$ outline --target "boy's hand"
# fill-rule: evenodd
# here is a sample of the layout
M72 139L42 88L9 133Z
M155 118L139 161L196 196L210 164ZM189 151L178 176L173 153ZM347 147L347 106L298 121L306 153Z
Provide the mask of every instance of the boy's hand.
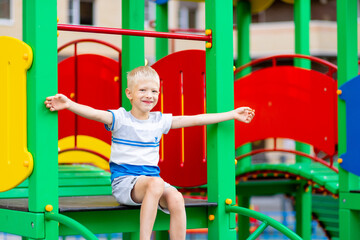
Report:
M47 97L45 102L46 107L50 109L50 111L57 111L69 108L71 99L70 101L66 96L65 96L62 94L57 94L54 96Z
M235 119L246 123L250 123L255 115L255 110L252 109L248 107L241 107L234 110L235 115L234 118Z

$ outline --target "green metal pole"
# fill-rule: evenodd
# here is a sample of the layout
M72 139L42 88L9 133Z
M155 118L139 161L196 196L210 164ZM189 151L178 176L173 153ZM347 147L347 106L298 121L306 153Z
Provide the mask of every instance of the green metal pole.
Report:
M294 13L295 35L295 54L310 55L310 27L311 5L311 0L294 0ZM311 191L305 192L304 187L300 187L296 194L296 231L299 235L305 239L311 239L311 231L312 209L311 202L312 204L312 198ZM311 62L306 59L295 59L294 64L295 66L307 69L311 69ZM311 150L311 146L300 142L296 142L296 150L306 153L310 154ZM311 160L301 156L296 156L296 163L310 163Z
M127 88L127 73L133 69L140 66L144 66L145 60L144 37L128 36L122 36L122 94L122 106L127 110L131 110L131 105L125 93L125 89ZM144 30L144 0L122 0L122 28L127 29ZM124 233L123 235L124 239L139 239L139 233Z
M310 27L311 1L309 0L294 0L294 12L295 34L295 54L310 55L310 47L309 45L310 41L309 35ZM295 59L294 65L298 67L309 69L311 68L311 62L306 59ZM311 149L309 145L297 142L296 145L296 149L301 152L310 153ZM310 162L311 160L301 156L296 156L296 162Z
M156 4L156 13L155 30L161 32L168 32L168 3L163 3L165 4ZM155 39L156 49L156 61L157 61L164 57L168 55L168 44L169 40L165 38L157 38ZM156 234L156 239L158 240L162 240L169 239L169 235L168 231L158 231L154 234Z
M250 35L251 13L251 6L249 1L242 0L238 2L236 8L237 12L237 40L238 38L237 47L237 54L238 56L236 64L237 67L241 66L251 61L250 54ZM250 68L246 69L245 69L240 73L241 75L236 77L241 77L250 73Z
M127 110L131 109L130 103L126 96L125 91L127 87L127 73L133 69L140 66L144 66L145 61L144 44L144 37L132 36L122 36L122 80L122 103L123 107ZM144 30L144 0L122 0L122 28L127 29Z
M168 240L169 238L169 232L167 231L156 231L155 235L155 239L158 240Z
M296 218L296 233L299 235L304 239L311 239L312 228L311 224L312 220L312 188L310 185L307 189L305 188L307 183L306 181L303 181L299 186L295 196L296 206L295 204Z
M28 120L27 126L28 130L28 148L34 158L34 170L29 179L29 212L45 212L45 205L52 204L54 212L58 212L58 143L57 114L51 112L45 108L44 103L46 97L57 93L57 5L56 1L41 0L23 1L23 40L32 48L34 55L33 64L28 73L27 96L28 112L27 116ZM58 239L58 224L54 222L46 222L44 226L34 226L40 228L45 227L45 233L46 239Z
M267 222L263 222L254 232L248 239L249 240L256 240L263 232L268 226L268 223Z
M250 35L251 13L251 6L249 1L242 0L237 2L236 10L237 18L237 53L238 57L237 58L236 67L241 66L251 61L250 54ZM250 233L250 226L249 217L238 215L238 239L240 240L249 238ZM249 209L250 203L250 197L241 195L241 192L237 192L238 200L238 205ZM247 166L251 165L251 157L249 156L239 161L236 167L236 175L242 169ZM247 144L237 149L236 150L236 155L241 155L247 153L251 151L251 144ZM236 76L235 75L236 79L246 75L251 72L251 68L246 68L241 73ZM237 95L236 91L234 94Z
M237 223L238 229L238 238L239 240L243 240L248 239L248 238L250 235L250 221L249 217L242 215L238 215L238 225ZM250 197L248 196L242 196L240 192L237 192L238 198L238 205L245 208L250 208Z
M357 22L357 8L358 10L357 0L350 0L346 1L338 0L337 3L338 49L338 85L340 86L352 78L358 75L358 48L357 43L358 39ZM360 222L360 215L359 211L343 208L341 203L340 205L339 217L340 233L340 239L345 240L356 239L360 239L360 230L359 226ZM352 174L339 167L339 200L344 202L349 201L351 197L350 190L359 189L359 177ZM339 99L338 104L338 154L340 155L346 152L346 115L345 102ZM348 194L347 199L344 194Z
M206 28L212 30L212 48L206 50L206 84L207 112L212 113L228 111L234 108L233 44L233 0L206 0ZM234 160L235 156L234 151L235 147L234 138L234 121L228 121L207 126L207 151L208 161L207 165L208 181L208 200L211 202L218 202L218 207L210 209L210 213L215 215L215 219L209 223L209 230L208 239L213 240L227 240L236 239L235 220L235 214L230 214L225 212L225 206L224 202L228 197L235 203L235 165Z
M251 6L249 1L242 0L238 2L236 7L237 13L237 40L238 38L237 47L237 53L238 57L236 63L236 68L250 62L251 61L250 54L250 35L251 13ZM236 150L236 155L240 155L245 154L251 151L251 144L246 144ZM251 156L244 158L238 162L237 167L239 170L251 164ZM240 73L236 76L236 79L246 75L252 71L250 67L245 69Z
M155 30L161 32L168 32L168 3L163 3L165 4L157 4L156 7L156 15ZM168 42L169 40L165 38L156 38L156 61L168 55Z
M140 233L138 232L131 232L127 233L123 233L122 236L123 234L123 239L126 240L138 240L140 237Z

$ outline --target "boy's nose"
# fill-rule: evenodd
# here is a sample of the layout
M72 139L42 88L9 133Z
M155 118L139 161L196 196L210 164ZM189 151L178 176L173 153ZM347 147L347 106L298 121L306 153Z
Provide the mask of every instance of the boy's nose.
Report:
M149 98L153 97L152 96L151 92L147 91L146 90L145 96Z

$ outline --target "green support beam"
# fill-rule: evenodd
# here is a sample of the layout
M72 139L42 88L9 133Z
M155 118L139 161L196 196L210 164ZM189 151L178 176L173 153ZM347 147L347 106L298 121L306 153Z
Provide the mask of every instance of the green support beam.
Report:
M206 82L207 113L212 113L228 111L234 108L233 46L233 0L206 0L206 29L212 29L212 48L206 50ZM225 200L229 198L235 203L235 165L234 161L235 157L234 151L235 147L234 138L234 121L228 121L207 126L207 152L208 160L207 164L208 174L208 200L211 202L218 202L218 207L211 209L210 213L215 215L215 219L209 223L209 240L236 239L235 218L235 214L225 213Z
M238 55L236 63L236 67L239 67L250 62L251 61L250 52L250 35L251 13L251 5L249 1L242 0L237 2L236 10L237 18L237 55ZM251 165L251 156L243 158L241 161L239 161L237 165L237 170ZM251 144L246 144L236 150L236 155L240 155L245 154L251 151ZM236 76L236 79L246 75L252 71L250 67L245 69L240 73Z
M163 3L165 4L156 4L156 15L155 30L159 32L168 32L168 3ZM157 61L169 54L168 53L169 41L169 40L165 38L156 38L156 61Z
M300 183L296 192L295 198L296 224L296 233L306 240L306 239L310 240L311 239L312 229L312 190L311 186L307 187L307 183L306 181L302 181L301 185Z
M357 193L344 193L341 195L340 202L339 201L341 210L342 209L355 210L360 211L360 195L357 191ZM360 212L356 213L359 214ZM360 222L360 221L358 222L359 224Z
M310 27L311 5L311 0L294 0L294 13L295 35L295 54L310 55ZM295 66L307 69L311 69L311 64L310 60L306 59L295 59L294 64ZM299 151L310 154L311 148L309 145L298 142L296 142L296 149ZM311 160L307 158L300 156L296 156L296 162L311 162Z
M349 80L358 75L358 32L357 28L358 22L358 12L357 14L358 4L357 0L346 0L348 1L337 0L338 50L338 86L340 86ZM356 239L360 239L360 227L359 229L360 218L357 200L359 200L358 194L351 194L350 191L359 189L359 177L356 176L346 171L340 167L339 172L339 189L340 209L339 213L340 217L340 239L345 240ZM338 154L340 155L346 152L346 113L345 102L339 99L338 102Z
M295 36L295 53L297 54L310 55L310 27L311 5L311 0L296 0L294 3L294 14ZM310 61L306 59L295 59L295 66L306 68L310 70L311 66Z
M27 116L28 120L27 126L28 130L28 148L34 158L34 170L29 179L29 211L37 213L44 212L45 206L49 204L53 205L54 211L58 211L58 143L57 114L51 112L45 108L44 103L46 97L57 93L57 5L56 1L39 0L23 1L23 40L32 48L34 56L32 68L28 71L27 84L27 96L28 112ZM58 235L58 224L54 223L46 222L45 227L45 233L46 239L56 239ZM41 232L43 229L39 226L37 230Z
M122 238L123 236L123 240L138 240L140 237L140 233L138 232L125 232L124 234L123 232Z
M17 235L35 239L41 239L45 238L45 222L43 213L33 213L17 211L5 209L0 209L0 232L4 232Z
M82 224L94 234L107 233L127 232L126 236L131 239L135 236L137 231L139 231L139 216L140 214L138 209L134 210L128 210L112 211L110 215L108 211L73 212L67 212L62 214L73 219ZM208 227L208 223L207 219L208 213L207 207L192 207L186 209L187 219L187 229L206 228ZM154 226L154 231L161 231L169 229L169 224L170 216L158 210L158 214ZM77 231L71 228L61 225L60 228L60 235L78 235Z
M132 36L122 36L122 79L125 81L122 81L122 106L127 110L131 109L130 103L125 93L125 89L127 88L127 73L133 69L140 66L144 66L145 62L144 43L144 37ZM122 28L125 29L144 30L144 0L122 0Z
M339 235L341 240L347 240L360 239L359 227L360 219L360 212L349 209L344 209L340 208L339 215L340 215L340 219L339 223L340 227L340 231ZM358 203L355 204L358 205Z
M294 13L295 35L295 54L310 55L310 27L311 5L311 0L294 0ZM311 204L311 192L305 192L304 187L300 187L296 194L296 231L302 238L307 239L311 239L311 223L312 217L311 213L312 209ZM307 69L311 69L311 62L306 59L295 59L294 64L295 66ZM311 146L300 142L296 142L296 150L306 153L311 154ZM310 159L300 156L296 156L296 163L309 163L312 161Z
M248 238L250 235L250 218L247 216L238 214L238 238L239 240L243 240L248 239ZM242 207L250 209L250 196L246 196L240 195L238 193L238 205Z
M338 38L338 86L340 86L349 80L358 75L358 66L357 25L357 0L351 0L345 1L337 0ZM338 150L340 155L346 152L346 117L345 102L339 99L338 104L338 133L339 143ZM356 189L359 185L355 178L351 177L350 174L340 170L340 191L348 191L355 188Z
M237 18L237 58L236 67L241 66L251 61L250 54L250 35L251 13L251 6L249 1L242 0L237 2L236 10ZM241 77L245 75L249 74L251 69L249 68L242 71L240 76L236 77Z

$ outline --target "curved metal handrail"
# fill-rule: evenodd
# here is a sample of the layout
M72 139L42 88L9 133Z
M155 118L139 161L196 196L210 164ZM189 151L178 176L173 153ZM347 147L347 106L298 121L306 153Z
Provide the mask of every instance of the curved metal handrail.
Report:
M121 54L121 49L114 45L104 41L95 39L79 39L67 43L63 45L58 48L58 53L62 51L65 48L74 44L76 45L78 43L89 42L98 43L109 47L113 49Z
M328 71L325 75L332 77L332 76L336 71L337 73L337 66L329 62L322 59L316 57L298 54L285 54L281 55L276 55L268 57L257 59L246 64L238 68L234 71L234 75L235 75L247 68L251 66L253 66L259 64L259 63L271 60L272 62L272 66L276 66L277 61L278 59L291 58L296 58L307 59L325 66L328 67Z
M61 150L57 153L60 154L71 151L80 151L90 153L95 155L103 159L108 162L109 162L109 158L108 157L101 154L95 151L88 149L76 147L72 147L74 148L68 148L64 150Z
M90 240L99 240L91 231L81 224L73 219L61 214L50 212L46 212L45 214L45 218L48 222L49 221L51 220L56 221L72 229L74 229L78 231L85 239Z
M240 160L246 157L254 155L265 152L281 152L290 153L308 158L317 162L329 168L335 172L337 173L340 171L333 165L333 161L331 157L330 163L329 163L323 159L322 159L318 157L307 154L300 151L285 149L259 149L257 150L252 150L251 152L238 156L234 159L239 160Z
M262 221L262 224L254 231L252 235L249 236L248 240L255 240L269 225L276 229L292 240L302 240L302 238L285 226L277 221L266 215L250 209L233 205L226 205L225 208L226 212L229 212L236 213Z

